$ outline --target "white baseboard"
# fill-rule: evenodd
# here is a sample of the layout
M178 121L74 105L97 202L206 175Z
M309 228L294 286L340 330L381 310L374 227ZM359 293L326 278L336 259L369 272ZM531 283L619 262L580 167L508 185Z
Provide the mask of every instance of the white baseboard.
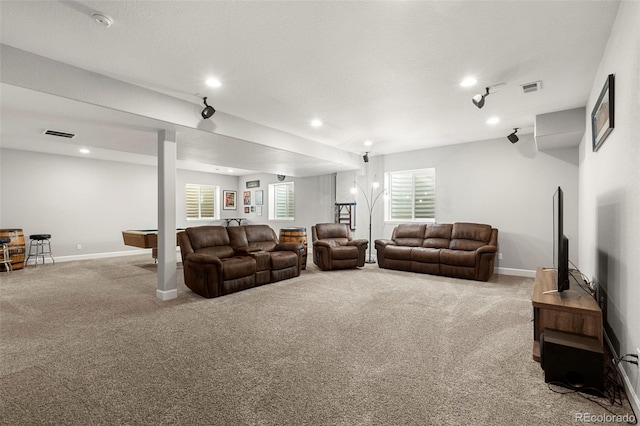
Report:
M166 291L157 289L156 294L157 298L163 301L171 300L177 298L177 289L167 290Z
M625 390L630 403L633 410L636 418L640 415L640 399L634 389L631 382L629 377L626 372L626 370L622 367L622 363L619 363L617 366L619 372L623 379ZM614 356L615 359L619 356L616 352L606 332L604 332L604 337L611 352Z
M532 270L528 270L511 268L499 268L494 268L494 273L505 275L517 276L524 277L535 278L536 271Z
M77 255L63 256L54 256L56 262L66 262L80 260L98 259L107 258L117 257L138 255L147 253L151 259L151 249L142 249L138 250L128 250L124 251L112 252L97 253Z

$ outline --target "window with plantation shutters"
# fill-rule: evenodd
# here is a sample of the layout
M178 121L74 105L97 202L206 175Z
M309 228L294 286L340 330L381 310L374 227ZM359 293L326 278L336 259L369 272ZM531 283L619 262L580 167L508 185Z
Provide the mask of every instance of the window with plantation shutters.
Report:
M386 174L386 186L388 190L387 213L387 220L394 221L435 221L435 168L395 172Z
M295 213L294 204L295 206L294 187L294 182L286 182L288 183L269 184L269 220L294 220Z
M190 184L186 184L186 216L187 220L211 219L215 219L215 205L216 187L208 185Z

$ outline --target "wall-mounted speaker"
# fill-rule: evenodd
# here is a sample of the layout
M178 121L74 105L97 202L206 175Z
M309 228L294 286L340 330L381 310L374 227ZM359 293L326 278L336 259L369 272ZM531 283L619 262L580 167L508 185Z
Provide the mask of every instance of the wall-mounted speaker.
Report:
M541 365L545 373L545 382L562 385L571 389L578 390L601 396L604 392L604 355L602 346L597 338L545 329L540 338L541 352Z

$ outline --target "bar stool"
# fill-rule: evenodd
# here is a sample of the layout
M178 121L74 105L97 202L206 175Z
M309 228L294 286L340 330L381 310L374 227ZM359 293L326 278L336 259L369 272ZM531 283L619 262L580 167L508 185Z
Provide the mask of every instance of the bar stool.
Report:
M12 265L7 243L11 242L11 239L6 237L0 237L0 243L2 246L2 256L0 259L0 265L4 265L4 269L9 273L13 272L12 271Z
M55 265L55 260L52 255L50 244L51 234L33 234L29 236L30 240L29 254L25 262L26 266L31 256L35 256L35 266L37 266L38 261L38 257L42 257L43 265L45 262L44 256L46 255L50 256Z

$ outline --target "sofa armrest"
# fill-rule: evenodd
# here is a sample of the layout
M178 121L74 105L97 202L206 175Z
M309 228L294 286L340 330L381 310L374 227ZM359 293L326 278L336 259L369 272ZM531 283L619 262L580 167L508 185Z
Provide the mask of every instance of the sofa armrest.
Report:
M328 248L340 246L333 240L317 240L313 242L313 246L316 247L324 247Z
M288 242L284 243L279 243L274 247L274 251L290 251L297 252L303 250L304 250L304 244L302 243Z
M366 239L355 239L348 241L346 245L360 246L364 246L368 245L369 241Z
M396 245L396 244L393 240L385 239L379 239L375 240L375 245L376 249L385 247L389 245Z
M215 264L222 268L222 261L217 257L212 255L200 253L191 253L186 256L186 260L193 263L205 265L206 264Z
M496 253L497 251L497 247L493 245L485 245L480 247L476 250L478 254L489 253Z

